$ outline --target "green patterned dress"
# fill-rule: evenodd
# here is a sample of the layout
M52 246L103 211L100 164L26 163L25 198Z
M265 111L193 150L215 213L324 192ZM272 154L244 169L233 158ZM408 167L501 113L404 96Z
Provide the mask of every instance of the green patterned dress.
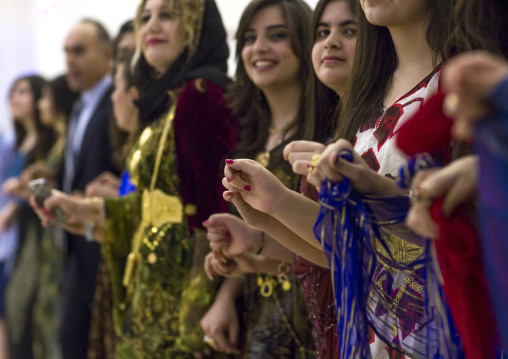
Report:
M191 204L184 205L180 193L181 185L177 170L178 166L175 145L175 124L179 115L176 110L175 123L171 124L172 109L142 133L127 162L127 167L137 188L136 192L121 198L105 200L106 221L104 229L104 240L102 252L111 273L112 282L115 329L117 333L116 357L120 359L135 358L194 358L193 353L204 350L203 335L199 322L212 301L218 283L210 281L204 272L203 261L209 250L205 235L196 229L192 234L188 224L189 217L196 214L196 206ZM158 173L154 169L156 162L160 162ZM214 137L209 134L208 141L213 141ZM210 115L205 120L214 121ZM161 159L157 159L160 150Z

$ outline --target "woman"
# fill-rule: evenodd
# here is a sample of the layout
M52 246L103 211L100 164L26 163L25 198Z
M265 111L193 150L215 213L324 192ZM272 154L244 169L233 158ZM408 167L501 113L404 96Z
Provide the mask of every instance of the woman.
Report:
M136 86L136 78L130 66L134 52L125 52L116 58L114 73L114 85L115 89L112 95L114 118L116 127L125 132L129 135L123 147L116 149L118 157L126 158L140 133L139 111L134 102L140 98L139 90ZM115 333L112 312L113 300L112 285L108 267L103 260L98 267L97 282L94 298L88 353L88 359L101 358L106 359L115 357ZM112 174L107 171L87 186L86 193L87 197L99 196L104 197L121 197L136 190L129 180L128 171L122 177L122 182ZM107 191L114 191L114 195L104 195L104 186L111 189Z
M6 317L11 355L17 357L33 357L32 337L33 303L36 294L38 271L37 265L33 261L36 256L35 249L41 235L41 227L32 210L21 197L10 203L11 219L1 218L11 224L17 219L19 223L18 246L13 270L5 293ZM10 102L15 120L16 140L16 153L14 163L10 173L12 177L3 183L2 190L6 193L11 193L12 188L17 188L18 181L21 171L39 159L45 159L53 143L53 131L44 125L41 118L41 114L37 106L37 101L41 98L43 89L47 83L41 76L27 76L17 80L13 86L10 95Z
M317 5L311 22L312 54L314 72L310 77L308 93L312 94L310 98L308 123L317 124L308 137L322 140L333 135L327 129L331 128L333 109L338 103L338 99L344 92L353 62L356 39L356 28L350 2L342 0L321 0ZM284 238L279 241L304 257L298 256L293 270L300 280L313 326L312 334L320 358L332 358L338 355L337 344L336 317L329 271L303 259L309 254L294 242L292 238ZM208 231L212 249L219 250L228 257L246 253L254 254L261 245L261 239L258 231L238 220L234 221L222 215L211 216L207 226L209 230L214 227L226 228L231 237L227 239L224 233ZM306 155L305 150L324 148L323 144L306 141L296 141L285 147L284 154L297 169L303 163ZM266 225L258 227L266 232L264 237L263 256L274 259L285 260L276 244L270 242L270 229ZM299 190L317 199L317 192L310 193L303 181ZM221 273L220 261L210 260L210 265L214 265L214 271ZM303 174L307 173L307 163L304 170ZM316 129L322 133L317 133Z
M255 159L278 177L287 187L296 188L299 180L291 172L290 166L283 161L282 152L284 146L292 140L302 138L306 127L306 104L303 99L306 81L310 72L310 63L307 57L310 10L304 2L256 0L250 3L242 15L237 35L237 49L238 63L236 81L230 91L233 113L239 120L240 126L239 140L235 155ZM294 255L286 250L277 260L263 260L263 268L258 275L247 274L244 288L246 340L243 352L246 357L269 358L277 355L294 358L307 355L314 355L312 339L308 327L308 321L300 286L293 275L287 276ZM229 278L222 286L216 302L202 322L205 331L217 350L232 352L237 351L238 325L230 337L227 341L223 333L215 333L211 326L216 326L218 317L224 320L225 314L235 316L231 308L240 293L242 284L241 279ZM213 221L206 224L210 236L225 235L220 231L227 227ZM239 221L230 215L220 215L226 221ZM253 236L257 239L262 237L261 231L254 231ZM260 246L256 246L254 253L259 252ZM252 101L253 96L259 100Z
M214 1L176 1L169 4L161 0L141 1L135 20L137 40L137 70L144 82L139 86L143 97L137 102L145 128L126 165L138 190L128 196L117 199L98 199L89 200L72 198L57 192L44 203L47 210L59 205L70 217L63 227L74 232L86 233L102 242L102 250L109 267L113 284L115 328L117 332L116 358L148 357L153 358L190 358L206 348L198 322L210 302L215 284L208 281L202 268L206 245L206 240L201 224L210 214L227 210L225 203L220 200L220 186L219 165L234 143L236 131L223 98L223 90L228 83L225 74L228 55L225 31ZM39 207L38 212L46 224L50 217Z
M362 194L373 194L387 196L398 196L404 194L390 177L398 175L398 168L405 158L393 145L393 137L398 124L403 123L409 114L416 112L424 100L437 90L439 71L435 66L443 60L442 52L447 38L451 3L433 3L421 0L389 4L361 0L358 18L359 34L356 58L350 82L341 103L342 108L337 136L354 142L353 163L336 159L340 151L353 149L352 145L343 139L328 147L316 163L312 163L309 181L319 188L325 178L338 182L344 177L349 178L355 191ZM367 308L360 306L361 315L368 315L368 324L377 333L370 342L367 338L367 326L361 327L365 322L355 321L356 331L346 332L343 327L339 327L339 333L350 336L342 343L341 356L354 354L380 356L389 354L393 351L419 357L430 355L439 350L434 336L429 337L415 329L428 319L418 314L423 305L421 287L412 283L417 282L421 284L421 275L413 270L408 275L388 265L388 271L377 266L375 276L367 278L369 289L373 295ZM320 209L313 203L286 191L273 180L265 182L268 177L260 168L246 161L241 160L227 166L225 175L233 179L227 187L233 190L241 189L239 194L226 193L236 204L247 212L251 212L245 201L256 209L270 214L291 228L310 243L314 241L313 223ZM405 241L397 237L391 237L386 245L375 251L385 259L390 257L394 266L409 268L417 261L423 251L423 247ZM328 252L333 248L334 237L326 232L323 243ZM397 310L401 301L406 305L417 306L418 312ZM335 295L339 304L345 292L338 290L336 282ZM273 197L277 193L276 201L261 200L268 193ZM339 317L346 326L350 323L343 312ZM400 249L397 255L383 252L387 247L390 251ZM405 233L402 238L416 240L415 236ZM242 180L231 171L242 171ZM243 190L245 185L251 185L250 193ZM336 263L336 258L329 253L329 259ZM390 294L399 295L396 303ZM384 290L376 289L377 282ZM435 330L435 324L427 327ZM373 48L371 44L380 44Z

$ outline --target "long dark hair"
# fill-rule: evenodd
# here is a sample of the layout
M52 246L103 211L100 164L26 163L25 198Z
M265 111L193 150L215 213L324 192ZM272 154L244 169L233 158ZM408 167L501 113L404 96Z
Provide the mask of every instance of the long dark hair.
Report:
M474 50L486 50L499 56L508 57L508 2L505 0L456 0L456 3L453 14L454 22L454 28L449 38L447 46L447 55L451 56L457 53Z
M335 110L339 102L339 97L333 90L323 84L319 79L313 70L310 75L306 91L307 97L308 120L306 122L305 130L303 138L312 140L323 143L327 140L331 138L337 123L333 121ZM342 1L347 2L354 16L356 10L353 0L320 0L317 4L312 17L310 29L310 52L312 55L312 50L317 38L316 30L325 9L328 4L335 1Z
M78 98L80 94L70 89L65 75L60 75L48 83L48 86L52 95L53 104L55 112L64 115L66 122L70 117L74 103Z
M236 80L230 88L229 95L231 102L232 115L237 118L239 123L239 139L235 152L235 156L241 158L254 158L259 152L263 150L268 139L271 120L270 110L267 102L263 95L248 76L241 58L241 54L245 44L244 35L254 17L260 10L272 6L278 6L281 10L287 25L293 52L300 61L301 66L299 76L302 89L302 96L297 118L292 128L288 128L283 135L284 143L288 143L294 139L302 139L307 119L307 105L304 99L305 93L305 85L312 70L310 58L308 52L310 41L309 33L311 14L311 10L307 4L301 0L254 0L247 6L242 15L236 35L236 55L237 61ZM280 155L276 154L272 157L276 162L271 161L271 166L277 166L277 161L282 161L282 154L283 144L278 151ZM287 133L297 128L294 135L287 139L285 138Z
M33 97L32 105L34 109L34 124L37 131L37 142L34 148L30 152L26 154L26 163L29 164L39 159L45 159L49 152L55 140L55 134L53 130L42 124L41 119L40 112L38 108L37 103L42 96L42 90L47 84L46 80L40 76L35 75L19 77L13 84L9 92L9 97L11 97L15 88L21 81L28 81ZM14 127L16 135L16 148L19 149L26 136L26 132L19 120L15 118L14 121Z
M397 66L397 56L391 35L387 27L374 25L369 23L363 11L359 10L356 15L358 31L356 54L351 76L345 94L341 100L337 110L338 126L336 138L343 138L351 142L362 125L376 107L383 101L390 82ZM430 10L428 25L426 34L427 42L436 55L440 55L446 61L445 51L452 24L451 15L454 1L432 0L427 0L427 6Z

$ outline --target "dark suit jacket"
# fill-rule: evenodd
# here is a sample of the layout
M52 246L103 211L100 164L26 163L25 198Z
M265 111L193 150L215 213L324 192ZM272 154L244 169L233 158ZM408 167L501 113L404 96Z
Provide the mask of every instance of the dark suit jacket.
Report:
M112 157L113 151L109 131L109 121L112 115L112 104L111 99L112 87L104 95L90 120L84 135L71 189L75 190L84 191L87 184L103 172L108 171L119 175L119 170L114 164ZM100 244L87 242L83 237L67 233L68 243L69 271L66 282L77 281L82 289L83 298L91 307L95 285L95 280L100 254ZM64 163L60 178L62 179L65 172ZM67 283L72 285L77 283Z

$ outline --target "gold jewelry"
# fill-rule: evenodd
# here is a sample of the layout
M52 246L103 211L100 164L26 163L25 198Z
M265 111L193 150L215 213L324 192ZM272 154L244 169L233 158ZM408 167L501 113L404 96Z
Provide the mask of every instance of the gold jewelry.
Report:
M264 279L262 275L258 275L257 279L257 283L260 288L260 294L264 297L269 297L273 294L274 290L274 287L277 283L272 277L268 275L267 275Z
M443 111L447 116L451 117L455 112L456 111L459 104L459 96L455 93L449 93L445 96L443 104Z
M270 152L268 151L262 151L256 155L255 161L257 162L264 167L267 168L268 165L270 161Z
M291 284L288 276L290 272L290 266L289 264L285 262L281 262L278 267L278 273L277 277L279 282L279 284L281 284L283 290L287 292L291 289Z
M293 126L296 121L292 121L280 128L277 128L272 126L268 128L269 135L273 135L278 133L283 132L287 130L292 126Z
M316 166L320 156L320 154L314 154L311 159L311 162L308 169L310 173L315 167Z
M435 199L426 188L418 187L414 189L416 190L411 190L409 194L410 199L413 201L413 200L417 202L424 202L429 201L431 202L435 200Z
M215 341L207 335L205 334L203 338L204 343L205 343L213 347L215 345Z

